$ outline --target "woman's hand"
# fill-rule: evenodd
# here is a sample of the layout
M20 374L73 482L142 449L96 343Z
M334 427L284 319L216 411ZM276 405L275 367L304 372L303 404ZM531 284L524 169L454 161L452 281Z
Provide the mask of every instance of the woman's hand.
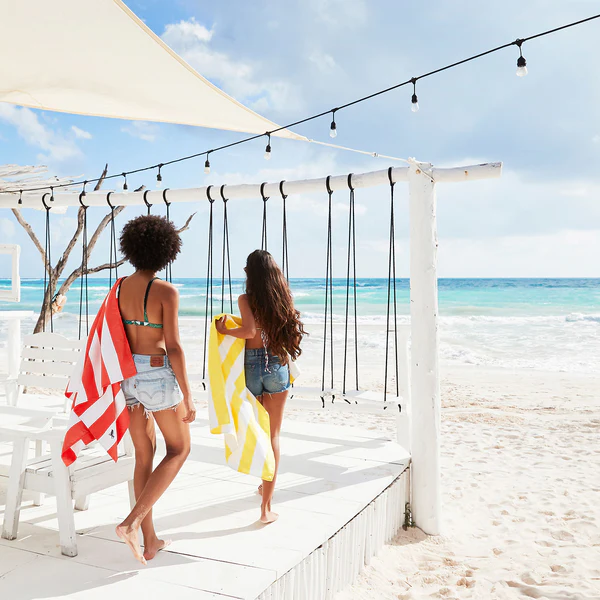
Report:
M217 320L215 325L217 330L219 334L226 335L228 332L228 328L226 327L227 315L226 315L221 318L221 319Z
M185 423L189 424L195 421L196 415L196 411L194 403L191 396L184 398L184 406L186 413L182 420Z

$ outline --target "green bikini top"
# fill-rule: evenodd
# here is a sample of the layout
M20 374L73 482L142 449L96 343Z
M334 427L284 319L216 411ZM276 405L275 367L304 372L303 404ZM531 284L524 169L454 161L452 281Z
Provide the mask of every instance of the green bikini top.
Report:
M134 320L122 319L123 324L130 325L147 327L161 329L163 328L163 324L158 324L152 323L148 321L147 312L147 303L149 292L153 282L159 278L155 277L149 282L145 292L144 301L144 321ZM119 286L119 292L120 290L120 284Z

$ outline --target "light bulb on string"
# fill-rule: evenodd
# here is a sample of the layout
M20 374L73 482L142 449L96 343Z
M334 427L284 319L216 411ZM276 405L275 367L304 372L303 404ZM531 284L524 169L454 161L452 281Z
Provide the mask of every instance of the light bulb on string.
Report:
M156 189L160 190L163 187L161 170L162 164L161 164L159 165L158 166L158 171L156 179Z
M210 168L209 154L211 153L207 153L207 157L204 166L204 170L205 174L210 174L211 166Z
M265 160L270 160L271 158L271 147L270 143L271 137L269 133L268 135L268 142L265 149L265 152L264 156Z
M23 191L21 190L19 191L19 195L18 204L21 205L22 205L23 201L22 202L22 197Z
M87 181L84 181L83 184L83 188L81 194L82 198L83 197L87 195L86 189Z
M332 121L330 127L330 137L332 138L336 138L337 136L337 127L335 119L335 114L336 110L332 111Z
M418 98L416 92L416 78L412 78L413 88L413 92L411 100L411 108L412 112L416 113L419 109Z
M126 192L128 190L127 179L127 175L126 173L122 173L123 178L124 176L124 181L122 189Z
M519 48L520 55L517 60L517 64L516 75L520 77L524 77L528 74L527 65L526 59L523 57L522 52L521 46L522 44L522 40L517 40L516 43Z

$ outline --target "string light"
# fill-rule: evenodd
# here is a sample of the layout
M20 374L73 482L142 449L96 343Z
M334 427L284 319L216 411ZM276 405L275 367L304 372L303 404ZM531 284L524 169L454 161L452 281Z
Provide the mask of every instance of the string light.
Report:
M22 195L23 191L21 190L19 190L19 195L18 204L21 205L22 205Z
M83 188L81 193L81 197L83 197L87 195L85 187L86 187L87 183L87 181L84 181L83 184Z
M526 76L528 72L526 64L526 60L522 54L522 50L521 45L522 47L523 40L518 39L515 43L519 48L520 55L517 60L517 64L516 75L520 77Z
M163 164L159 164L158 167L158 171L156 179L157 183L156 184L156 189L160 190L163 186L162 181L161 166L162 168Z
M413 92L411 100L411 110L416 113L419 109L418 98L416 92L416 83L417 79L412 77L411 81L413 84Z
M374 92L332 109L312 115L274 129L267 133L254 135L220 146L209 151L204 151L166 161L159 166L169 165L200 157L206 154L205 173L210 173L210 164L208 156L211 152L227 149L255 140L267 135L269 142L266 147L264 156L268 161L271 157L271 151L270 138L272 134L333 114L333 118L330 128L330 137L337 137L337 127L335 123L335 112L369 100L407 85L413 82L413 94L411 100L411 109L415 112L419 111L418 99L416 93L416 81L445 71L516 45L520 48L520 55L517 61L517 75L523 78L527 73L526 59L522 56L521 43L542 37L595 20L600 19L600 13L592 16L573 22L520 39L514 40L428 72L408 80ZM107 175L101 179L111 179L122 176L124 179L123 190L127 192L127 175L139 173L154 169L158 165L153 165L136 169L119 174ZM58 184L54 187L61 188L81 184L81 180L68 183ZM28 188L28 192L49 190L48 185L36 188ZM21 191L18 189L4 189L5 193L15 193ZM100 178L89 180L87 182L99 182ZM157 181L162 181L157 176Z

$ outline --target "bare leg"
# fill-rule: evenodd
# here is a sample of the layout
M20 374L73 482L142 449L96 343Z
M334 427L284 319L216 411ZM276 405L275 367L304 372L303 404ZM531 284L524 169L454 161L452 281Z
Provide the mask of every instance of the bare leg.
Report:
M136 493L137 502L129 515L116 529L116 534L129 545L136 559L146 565L146 558L142 555L138 537L138 530L156 502L168 487L178 473L190 452L190 437L189 426L181 420L186 414L182 403L174 410L166 410L152 413L164 437L166 445L166 456L148 478L145 486L140 494Z
M262 397L262 403L269 415L270 420L271 440L273 450L275 458L275 473L272 481L263 481L261 495L262 493L261 514L261 522L267 524L277 520L278 515L271 511L271 503L275 487L280 458L280 432L283 418L285 403L288 395L288 391L274 394L264 393Z
M134 489L136 498L140 497L152 472L154 455L156 451L156 436L154 419L151 415L147 417L142 406L138 404L130 413L130 431L135 449ZM152 516L152 510L150 510L142 522L141 527L144 543L144 559L151 560L157 552L167 546L168 542L158 539L154 527Z

